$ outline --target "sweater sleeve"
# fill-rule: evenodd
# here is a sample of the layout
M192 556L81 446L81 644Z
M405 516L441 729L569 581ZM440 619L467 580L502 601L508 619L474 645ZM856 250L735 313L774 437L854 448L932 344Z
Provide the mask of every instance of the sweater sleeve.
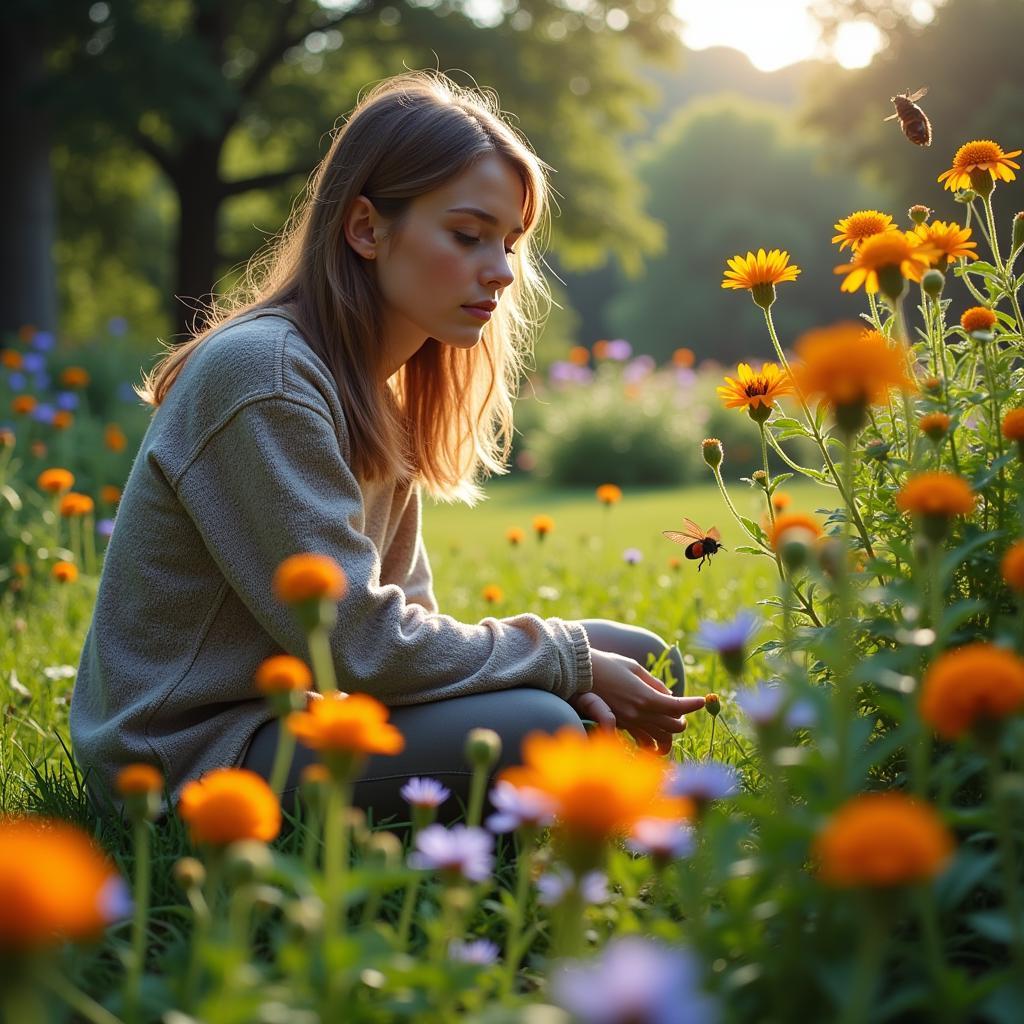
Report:
M314 405L277 395L262 397L239 408L206 441L171 483L222 573L263 628L285 652L306 656L306 639L290 611L272 596L273 571L284 558L301 551L328 554L343 567L349 584L330 640L339 684L343 690L368 692L389 705L416 704L457 696L523 686L546 689L566 699L592 688L590 650L585 631L579 623L526 613L503 619L488 617L471 626L409 600L401 585L381 582L381 557L365 530L361 488L343 454L334 420ZM413 597L430 595L429 564L420 538L409 582Z

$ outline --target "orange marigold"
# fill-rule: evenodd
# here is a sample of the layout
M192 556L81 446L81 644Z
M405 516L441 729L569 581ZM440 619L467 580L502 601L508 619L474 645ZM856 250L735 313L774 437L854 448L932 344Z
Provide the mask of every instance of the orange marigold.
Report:
M341 566L330 556L313 553L300 553L287 558L279 564L273 578L274 594L284 603L295 604L313 600L339 602L347 590L347 581Z
M880 290L887 274L897 274L914 281L920 281L937 250L914 232L896 230L875 234L864 240L854 255L851 262L833 268L836 274L846 275L840 290L847 292L854 292L863 284L867 292L873 294Z
M987 307L976 306L968 309L962 314L960 322L964 330L969 334L975 331L990 331L998 319L993 310Z
M888 230L898 230L894 224L892 216L876 210L862 210L851 214L835 224L834 229L839 233L830 240L834 243L840 242L840 252L848 246L855 253L865 239Z
M16 396L12 399L11 406L13 413L21 415L26 415L32 412L37 403L35 397L31 395L24 394Z
M820 865L820 877L829 884L842 887L858 886L886 887L926 881L940 874L951 858L954 847L953 837L936 812L930 806L898 792L861 794L840 807L817 836L813 851Z
M120 488L114 485L103 485L100 490L100 497L102 501L108 504L115 505L119 503L122 493Z
M279 802L267 782L256 772L240 768L220 768L208 772L198 780L187 783L182 789L177 808L179 816L188 824L193 844L223 846L241 840L257 840L269 842L278 835L281 825L281 812Z
M933 516L950 518L959 514L969 514L974 508L974 495L968 483L961 477L942 471L920 473L907 481L896 497L897 507L902 511L925 516Z
M149 764L143 763L134 763L125 766L118 772L115 782L115 788L121 797L161 792L163 788L163 776L159 769Z
M73 414L66 410L58 410L54 415L51 424L54 429L59 430L66 430L73 424L74 420Z
M789 253L775 248L767 252L762 248L755 254L749 250L745 256L737 255L728 259L721 287L727 289L745 289L750 291L756 304L767 310L775 300L775 285L783 282L794 281L801 272L798 266L789 264Z
M555 523L552 517L545 514L539 514L533 518L532 523L533 528L538 537L542 538L549 533L553 531Z
M674 350L672 356L673 365L679 368L691 368L695 362L695 353L689 348L685 347L681 347Z
M822 529L819 523L811 516L801 513L784 513L776 517L774 524L770 529L770 539L773 550L778 551L783 543L788 539L800 538L806 540L814 540L822 535Z
M90 496L81 493L70 491L60 499L59 510L60 514L65 517L76 517L86 515L94 510L94 502Z
M59 494L70 490L74 483L74 476L69 470L62 468L51 468L41 472L37 479L37 486L43 491L54 494Z
M940 412L934 412L922 416L919 421L919 429L930 438L937 442L942 440L948 432L951 421L950 415Z
M585 366L589 363L590 355L589 350L583 346L572 346L568 353L568 361L573 364L579 366Z
M515 527L511 527L507 529L505 536L507 541L513 546L520 544L524 538L524 532L521 528Z
M973 171L990 174L992 183L999 179L1009 182L1015 179L1013 171L1020 168L1011 158L1021 154L1021 150L1004 152L1000 145L991 140L975 140L962 145L955 154L952 167L938 176L937 181L945 182L944 188L952 191L974 187L978 188L981 183L971 176Z
M313 677L310 669L304 661L291 655L281 654L265 659L257 668L254 679L257 690L264 695L294 691L313 690Z
M60 375L60 381L63 386L67 388L84 388L90 383L90 376L87 370L79 366L71 366L63 370Z
M127 445L127 439L125 434L121 427L117 424L107 424L104 433L104 442L107 448L112 451L118 453L123 452Z
M1014 440L1020 442L1024 442L1024 407L1008 411L1002 420L1001 429L1003 436L1010 440Z
M16 370L20 369L22 365L22 354L18 350L12 349L4 349L0 351L0 362L6 369Z
M504 596L502 588L494 583L483 587L481 594L483 600L489 604L496 604L500 603L504 600Z
M972 229L962 227L955 222L934 221L928 224L920 224L913 230L922 240L930 245L935 252L930 261L941 270L945 270L950 260L962 258L977 259L977 242L971 241Z
M334 753L362 755L375 754L394 755L404 749L405 741L400 731L387 721L389 709L370 695L359 693L348 695L341 693L331 693L318 700L311 701L306 711L292 713L286 721L287 727L304 745L327 754Z
M932 726L938 734L946 738L959 737L976 726L1004 718L1024 708L1024 660L1012 652L984 642L977 642L943 653L931 665L923 677L919 709L922 718Z
M51 571L52 576L60 583L74 583L78 578L78 570L74 563L63 561L58 561L53 564Z
M56 944L63 939L80 940L94 938L115 918L124 916L129 904L126 886L111 862L83 831L64 822L38 817L14 817L0 821L0 949L37 949Z
M1019 593L1024 594L1024 538L1016 542L1008 549L1001 562L1001 572L1004 579L1010 587Z
M772 496L772 503L773 509L777 512L781 511L791 504L792 500L791 495L777 491Z
M599 502L607 506L615 504L621 500L623 493L620 487L611 483L605 483L596 488L596 496Z

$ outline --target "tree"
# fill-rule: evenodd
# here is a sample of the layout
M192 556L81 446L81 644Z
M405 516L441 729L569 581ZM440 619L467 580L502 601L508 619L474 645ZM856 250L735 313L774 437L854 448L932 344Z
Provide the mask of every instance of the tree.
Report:
M614 243L621 260L632 267L657 241L657 229L641 210L639 190L615 143L616 134L636 124L635 109L648 94L627 68L629 52L665 59L679 47L666 0L526 0L502 5L488 26L471 20L461 2L414 0L405 6L377 0L275 0L257 4L243 0L110 0L88 6L66 0L16 0L0 14L0 30L44 40L48 74L39 87L23 93L18 100L59 120L63 142L89 152L116 146L145 154L159 169L177 199L173 295L196 299L208 293L224 266L220 233L224 208L241 197L282 185L293 194L326 148L326 130L354 101L361 85L409 66L461 67L481 85L496 87L506 109L514 110L539 152L571 185L562 186L556 246L570 266L594 265ZM178 327L188 327L187 310L175 304Z

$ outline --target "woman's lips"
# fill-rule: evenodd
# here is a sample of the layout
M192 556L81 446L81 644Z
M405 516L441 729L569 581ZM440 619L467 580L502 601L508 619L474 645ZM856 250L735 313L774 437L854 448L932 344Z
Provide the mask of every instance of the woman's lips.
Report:
M491 317L491 312L480 307L466 306L461 306L466 312L484 322L488 321Z

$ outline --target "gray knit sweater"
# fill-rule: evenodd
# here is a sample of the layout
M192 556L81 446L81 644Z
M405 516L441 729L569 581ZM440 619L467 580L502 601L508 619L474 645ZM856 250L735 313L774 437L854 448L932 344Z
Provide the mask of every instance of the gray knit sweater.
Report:
M176 799L184 782L214 768L239 763L254 731L272 716L267 704L253 689L253 675L262 660L279 652L308 657L306 638L289 610L271 594L273 570L287 556L304 551L328 554L342 565L349 583L330 642L340 689L370 693L390 706L404 705L520 686L542 687L567 699L592 687L590 651L585 631L578 623L526 614L465 624L438 612L421 527L419 486L360 481L350 467L350 443L336 387L328 369L281 312L259 311L229 323L196 349L150 423L124 488L75 685L69 721L74 752L94 791L108 791L120 766L139 760L160 766Z

